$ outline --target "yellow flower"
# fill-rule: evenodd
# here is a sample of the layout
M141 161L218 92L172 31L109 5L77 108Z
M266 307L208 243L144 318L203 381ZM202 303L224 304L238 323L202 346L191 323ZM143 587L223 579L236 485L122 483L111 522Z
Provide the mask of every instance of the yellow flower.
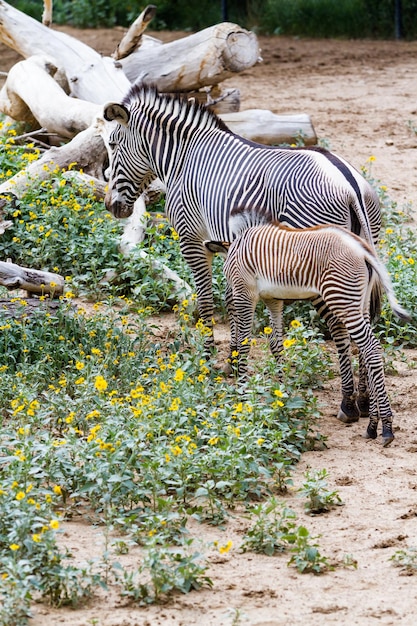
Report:
M16 500L20 501L20 500L24 499L26 495L25 492L21 491L19 491L16 495Z
M293 319L295 320L292 320L291 324L290 324L292 328L298 328L302 326L301 322L299 320Z
M85 367L83 366L85 366L83 362L77 361L75 365L76 369L80 371Z
M391 228L386 228L385 233L388 234L393 234L394 230Z
M58 520L54 519L50 521L49 525L51 529L56 530L58 529L60 525Z
M62 495L62 490L60 486L59 485L55 485L53 488L54 493L57 495Z
M99 375L95 377L95 387L98 391L103 392L107 389L108 385L107 381L105 380L103 376Z
M41 540L41 535L39 534L33 534L32 536L32 540L37 543L39 543Z
M375 161L376 159L376 157L375 156L371 156L367 159L368 160L366 161L371 163Z
M20 546L17 544L14 543L9 546L12 551L16 551L20 549Z
M296 341L295 339L286 339L283 343L284 350L285 349L287 349L293 345Z
M284 395L282 391L278 389L275 389L274 391L274 395L279 398L282 398Z
M181 382L184 378L185 374L183 370L181 369L177 369L174 376L174 380L177 382Z
M271 335L273 331L273 329L272 328L267 326L268 327L265 327L263 332L264 332L265 335Z
M408 257L408 262L410 265L414 265L415 263L414 259L410 257L409 259Z
M174 411L178 410L181 403L181 402L180 398L177 397L173 399L169 408L170 411Z
M257 443L259 446L263 446L262 445L265 441L265 439L263 438L258 438Z
M220 554L224 554L228 552L231 548L233 544L232 541L229 540L226 545L222 546L219 546L219 552Z

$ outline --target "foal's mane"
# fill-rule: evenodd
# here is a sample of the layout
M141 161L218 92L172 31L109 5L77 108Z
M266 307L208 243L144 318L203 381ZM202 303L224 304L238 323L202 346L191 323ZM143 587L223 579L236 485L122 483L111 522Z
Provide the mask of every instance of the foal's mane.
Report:
M122 101L123 105L129 108L133 105L138 105L145 109L150 108L159 110L165 110L184 119L190 115L190 119L197 123L199 127L206 128L216 128L227 132L231 132L225 123L212 111L203 104L199 103L193 98L187 99L180 94L160 93L155 85L141 82L132 85Z

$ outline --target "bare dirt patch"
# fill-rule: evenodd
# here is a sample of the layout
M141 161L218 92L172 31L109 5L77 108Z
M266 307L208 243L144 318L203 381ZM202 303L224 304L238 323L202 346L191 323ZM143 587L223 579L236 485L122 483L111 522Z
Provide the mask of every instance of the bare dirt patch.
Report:
M414 625L417 602L417 589L414 577L402 576L388 560L396 550L417 544L417 372L411 367L417 360L417 351L407 351L407 362L398 364L400 375L387 377L387 384L395 413L395 442L385 450L379 441L366 442L363 438L366 420L348 427L335 420L339 399L338 380L332 381L319 395L323 410L321 430L328 437L326 450L305 453L295 472L293 489L284 499L298 514L299 523L307 526L312 535L321 535L319 542L323 555L339 559L349 553L358 563L357 570L339 568L323 576L302 575L287 567L288 556L268 557L238 552L248 521L236 511L225 528L199 527L191 529L206 541L233 541L233 549L223 556L213 549L209 556L214 589L177 597L166 606L143 608L125 604L111 594L104 593L83 608L75 611L38 606L34 608L33 626L86 626L93 623L102 626L188 625L211 626L234 624L250 624L259 626L310 625ZM417 123L416 42L344 41L260 37L264 63L226 82L241 91L242 108L266 108L278 113L309 113L319 138L327 140L331 149L343 156L359 169L373 155L372 175L387 186L389 195L401 205L414 200L417 178L416 161L417 138L408 125ZM295 492L302 482L306 468L328 469L330 477L329 486L337 489L345 504L325 515L309 517ZM61 542L72 550L78 563L103 554L103 534L81 520L65 523ZM77 31L65 29L104 54L111 53L120 39L120 30ZM0 45L0 70L5 70L18 60L14 53ZM172 324L172 318L158 320L163 335ZM139 560L139 551L132 550L121 562ZM225 342L227 329L218 327L216 338ZM175 39L179 33L154 33L157 37Z

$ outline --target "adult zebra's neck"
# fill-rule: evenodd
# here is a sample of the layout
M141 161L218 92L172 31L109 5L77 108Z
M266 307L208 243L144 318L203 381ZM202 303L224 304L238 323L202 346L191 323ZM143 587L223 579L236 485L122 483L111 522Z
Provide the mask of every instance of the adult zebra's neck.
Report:
M122 102L130 111L136 126L136 132L140 135L143 146L147 151L156 175L166 183L181 165L184 154L190 143L197 132L206 132L213 130L231 132L218 116L193 99L187 100L180 96L167 94L160 94L154 86L133 85Z

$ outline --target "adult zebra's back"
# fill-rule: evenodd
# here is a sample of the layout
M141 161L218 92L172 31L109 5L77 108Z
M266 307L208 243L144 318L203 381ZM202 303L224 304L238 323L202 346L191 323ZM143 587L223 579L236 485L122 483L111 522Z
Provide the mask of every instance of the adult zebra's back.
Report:
M209 240L229 242L234 238L228 222L233 207L251 207L255 216L258 208L267 209L275 220L293 227L306 227L324 223L341 225L362 236L373 246L377 240L381 221L379 203L376 193L360 173L344 160L330 152L317 148L295 149L263 146L246 140L231 132L218 117L196 102L159 94L154 87L134 85L121 103L109 103L104 110L105 119L116 124L109 135L110 170L109 189L105 199L106 207L117 217L126 217L131 214L135 200L155 177L161 178L166 187L166 214L179 236L182 252L194 275L199 313L205 324L210 327L214 309L211 282L211 256L203 242Z

